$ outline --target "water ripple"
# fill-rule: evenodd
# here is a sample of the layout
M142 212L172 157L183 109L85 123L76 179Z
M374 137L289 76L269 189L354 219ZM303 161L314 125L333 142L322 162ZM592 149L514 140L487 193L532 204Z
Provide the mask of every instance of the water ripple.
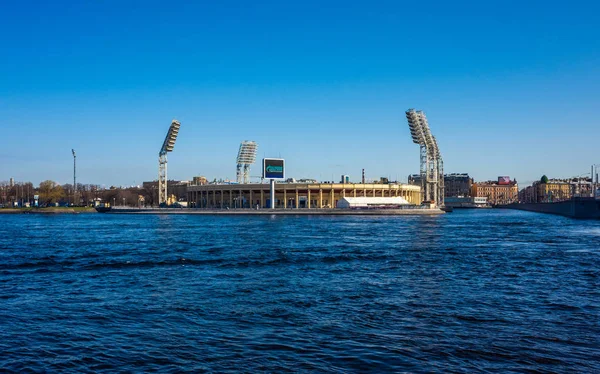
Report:
M0 215L0 371L101 372L127 371L194 372L337 372L600 372L600 270L599 221L586 221L522 212L486 210L457 212L439 217L243 217L86 215Z

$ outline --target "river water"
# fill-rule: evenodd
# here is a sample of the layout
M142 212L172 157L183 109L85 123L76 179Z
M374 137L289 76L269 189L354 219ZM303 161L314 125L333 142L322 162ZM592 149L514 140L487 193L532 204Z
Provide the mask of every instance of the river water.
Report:
M198 372L509 372L600 372L600 221L582 221L556 216L506 210L457 211L438 217L295 216L85 215L0 215L0 371L105 372L123 371Z

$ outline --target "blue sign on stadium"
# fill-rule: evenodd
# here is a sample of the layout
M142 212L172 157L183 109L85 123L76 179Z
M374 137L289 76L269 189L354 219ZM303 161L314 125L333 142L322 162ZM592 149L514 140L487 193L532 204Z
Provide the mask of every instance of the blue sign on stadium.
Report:
M285 174L284 173L284 159L265 158L263 161L263 178L268 179L283 179Z

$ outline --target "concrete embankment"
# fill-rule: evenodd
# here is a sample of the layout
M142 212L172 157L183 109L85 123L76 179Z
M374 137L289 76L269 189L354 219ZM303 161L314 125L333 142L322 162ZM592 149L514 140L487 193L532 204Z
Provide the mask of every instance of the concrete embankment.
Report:
M302 209L298 210L292 209L261 209L257 210L245 209L234 210L234 209L213 210L203 209L178 209L167 208L163 209L114 209L106 214L180 214L203 215L325 215L334 216L349 215L372 216L386 216L409 215L437 215L446 213L439 209L379 209L352 210L338 209Z
M0 209L0 214L68 214L91 213L98 213L94 208L85 207L81 208L79 207L73 208L51 207L46 208L6 208Z
M514 204L499 206L499 208L522 210L526 211L559 215L575 218L586 219L600 219L600 201L592 198L575 198L571 200L551 203L534 203Z

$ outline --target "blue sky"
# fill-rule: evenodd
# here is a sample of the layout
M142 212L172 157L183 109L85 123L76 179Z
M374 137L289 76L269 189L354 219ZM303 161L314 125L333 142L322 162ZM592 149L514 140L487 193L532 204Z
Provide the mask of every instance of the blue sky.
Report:
M41 2L0 0L0 179L39 182L49 178L65 184L72 180L72 147L78 152L78 182L108 185L130 185L156 179L158 152L172 118L181 121L181 131L174 152L169 154L169 179L190 179L197 174L212 178L235 178L235 159L240 140L256 140L259 144L258 157L285 157L288 176L331 180L348 173L355 182L364 167L369 180L384 176L402 180L419 169L418 147L412 143L403 111L410 107L425 110L444 157L446 172L467 172L480 181L508 174L524 185L541 176L566 177L589 172L591 163L600 163L600 2L555 2L315 1L289 2L281 1L155 2L151 1ZM250 174L261 175L258 163Z

